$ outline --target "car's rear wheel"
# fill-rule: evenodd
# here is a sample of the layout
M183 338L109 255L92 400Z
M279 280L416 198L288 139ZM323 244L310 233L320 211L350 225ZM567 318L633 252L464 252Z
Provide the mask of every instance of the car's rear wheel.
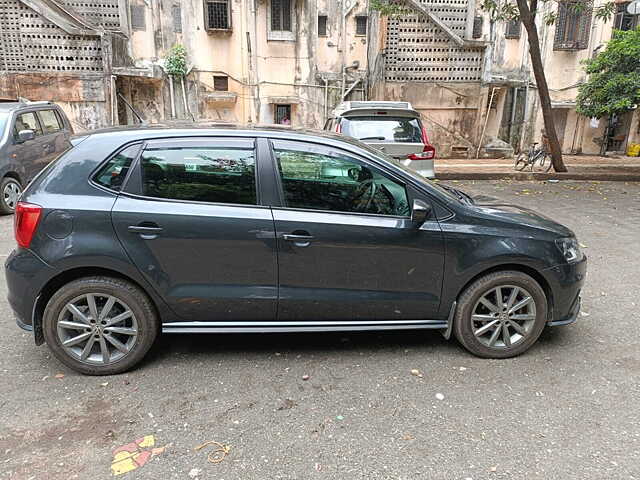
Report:
M536 341L544 328L547 317L547 299L544 291L534 279L524 273L516 271L505 271L492 273L478 279L463 292L459 299L453 326L456 337L465 348L475 355L486 358L506 358L516 356L528 350Z
M54 354L62 363L79 372L90 375L105 375L121 373L130 369L142 359L152 345L158 333L158 320L154 307L145 293L129 282L120 279L108 277L85 277L66 284L52 296L46 307L43 320L44 338Z
M19 198L22 192L22 186L16 179L9 177L5 177L0 184L0 214L12 214L15 210Z

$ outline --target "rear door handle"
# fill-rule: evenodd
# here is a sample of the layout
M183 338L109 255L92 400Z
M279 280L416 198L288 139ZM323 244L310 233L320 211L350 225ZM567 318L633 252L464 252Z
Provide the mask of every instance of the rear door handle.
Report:
M156 224L152 222L142 222L141 224L128 226L128 231L132 233L136 233L140 235L144 239L153 239L157 237L157 235L163 231L163 228Z

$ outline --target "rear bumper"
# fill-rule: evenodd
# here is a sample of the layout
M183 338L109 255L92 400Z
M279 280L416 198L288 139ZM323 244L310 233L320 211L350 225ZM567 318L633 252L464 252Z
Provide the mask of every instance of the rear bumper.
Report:
M18 326L26 330L33 330L33 312L43 281L52 270L47 264L31 251L24 249L16 249L10 254L5 263L5 271L8 293L7 299L15 315Z
M426 160L410 160L401 160L402 164L415 171L421 175L428 178L435 178L434 159Z
M548 325L555 326L566 325L572 323L576 320L580 310L581 302L580 293L582 289L586 278L587 268L587 259L585 255L579 262L568 264L563 264L547 269L542 272L547 280L552 291L553 303L552 313L549 318Z

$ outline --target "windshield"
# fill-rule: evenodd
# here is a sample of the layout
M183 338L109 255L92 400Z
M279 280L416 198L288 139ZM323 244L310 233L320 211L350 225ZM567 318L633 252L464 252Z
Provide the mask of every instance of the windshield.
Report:
M422 132L420 122L418 118L386 116L366 116L344 117L341 123L341 129L342 133L349 136L363 141L372 140L403 143L422 143Z

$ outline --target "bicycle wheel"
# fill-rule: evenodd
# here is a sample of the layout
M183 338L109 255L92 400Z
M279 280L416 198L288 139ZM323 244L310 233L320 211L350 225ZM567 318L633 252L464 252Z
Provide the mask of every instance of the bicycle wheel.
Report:
M527 160L527 155L524 153L522 153L517 156L515 161L514 168L517 171L521 171L525 169L528 163Z
M532 165L532 171L538 173L545 173L549 172L552 166L552 163L550 155L546 153L541 153L535 160Z

